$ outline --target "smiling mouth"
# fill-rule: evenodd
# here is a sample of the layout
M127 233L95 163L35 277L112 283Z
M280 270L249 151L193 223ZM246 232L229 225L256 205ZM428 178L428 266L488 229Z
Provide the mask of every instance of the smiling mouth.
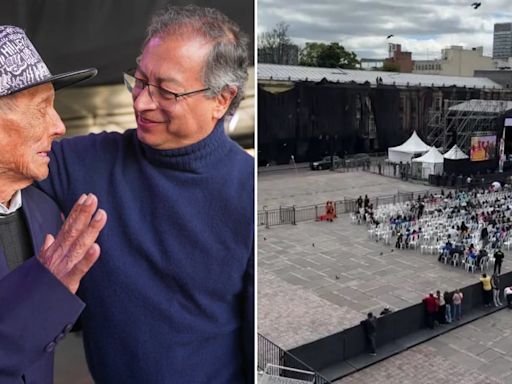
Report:
M142 124L157 124L166 123L163 121L157 121L143 117L142 115L138 115L138 122Z
M49 157L49 152L51 151L42 151L37 153L38 156L46 158Z
M139 116L139 121L144 124L148 124L157 123L159 122L149 119L142 117L144 116Z

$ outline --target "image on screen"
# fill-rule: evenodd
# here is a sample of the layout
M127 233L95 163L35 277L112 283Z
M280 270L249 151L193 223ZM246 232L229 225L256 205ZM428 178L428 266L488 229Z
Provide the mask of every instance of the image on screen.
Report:
M470 157L470 161L480 161L491 160L495 158L496 154L496 135L491 135L487 136L475 136L471 138Z

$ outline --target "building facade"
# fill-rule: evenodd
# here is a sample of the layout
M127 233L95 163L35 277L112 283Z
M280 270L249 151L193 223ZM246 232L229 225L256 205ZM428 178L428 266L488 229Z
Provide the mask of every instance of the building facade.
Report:
M461 46L452 46L449 48L443 49L441 53L441 59L429 60L415 60L414 63L413 73L452 76L473 76L475 70L491 70L496 68L492 58L483 55L483 47L477 47L469 49L465 49Z
M512 57L512 23L497 23L494 25L493 48L493 59L498 60L508 60L509 57Z
M389 68L386 70L392 70L393 66L396 68L396 72L405 73L411 73L413 69L412 52L402 51L400 44L396 44L390 43L388 47L389 54L388 58L384 60L384 68Z

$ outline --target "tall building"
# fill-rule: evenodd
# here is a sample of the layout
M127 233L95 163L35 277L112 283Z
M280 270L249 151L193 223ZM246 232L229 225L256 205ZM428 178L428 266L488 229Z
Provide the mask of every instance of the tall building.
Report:
M493 59L498 60L506 60L510 57L512 57L512 23L495 23L494 26L493 51Z
M461 46L452 46L441 51L441 59L429 60L415 60L414 63L413 73L441 75L456 76L473 76L475 70L491 70L495 68L492 58L483 55L483 47L477 47L469 49L465 49Z
M384 60L384 67L391 68L396 68L397 72L406 73L411 73L413 69L412 52L402 51L400 46L402 45L398 44L388 43L388 58Z

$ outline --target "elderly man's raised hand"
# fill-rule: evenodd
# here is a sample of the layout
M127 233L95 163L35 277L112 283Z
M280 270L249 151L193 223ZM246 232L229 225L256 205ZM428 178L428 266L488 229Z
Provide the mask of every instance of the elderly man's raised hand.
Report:
M81 196L74 206L56 238L48 234L38 257L39 261L60 281L73 293L77 291L81 279L97 260L100 254L100 247L95 242L106 223L107 215L102 209L97 209L98 201L95 195L91 194Z

